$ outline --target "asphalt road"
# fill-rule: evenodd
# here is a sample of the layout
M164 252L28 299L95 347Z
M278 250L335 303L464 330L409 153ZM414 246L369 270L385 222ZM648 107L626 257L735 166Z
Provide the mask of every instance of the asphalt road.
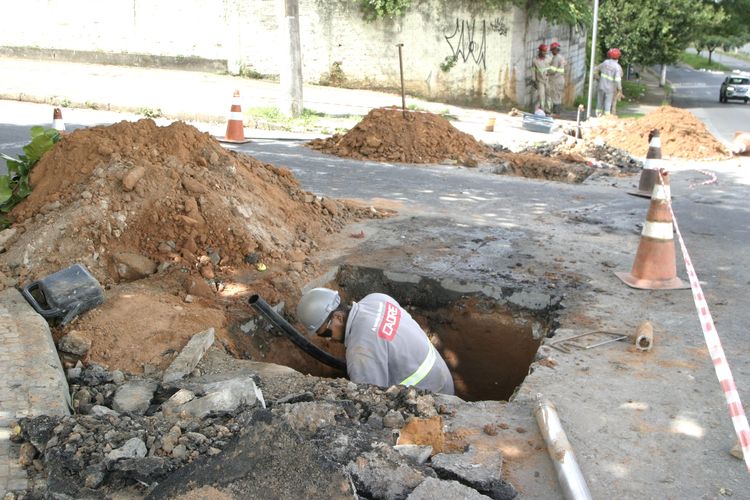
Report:
M726 103L719 103L719 90L722 82L729 73L700 71L684 67L670 67L668 77L674 89L673 105L690 111L703 121L714 135L726 142L731 142L736 131L742 130L746 131L750 130L750 104L746 104L741 101L730 101ZM750 69L746 66L737 65L739 69Z

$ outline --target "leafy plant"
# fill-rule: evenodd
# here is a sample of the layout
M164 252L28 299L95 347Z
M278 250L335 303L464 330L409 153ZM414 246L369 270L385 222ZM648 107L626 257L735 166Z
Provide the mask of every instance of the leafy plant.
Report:
M458 58L459 57L455 55L446 56L444 60L439 66L442 72L447 72L455 66L457 62Z
M365 19L370 20L385 18L394 18L403 16L411 5L412 0L354 0L359 5Z
M39 126L31 127L30 134L32 139L30 143L23 147L24 154L19 155L16 159L0 152L0 156L6 160L8 175L0 175L0 214L8 214L12 208L28 196L32 191L29 177L32 169L42 156L54 146L60 139L59 131L52 129L45 129ZM9 219L3 215L0 215L0 228L4 228L10 225Z
M586 25L591 19L591 4L590 0L497 0L471 0L471 4L483 4L483 7L505 9L513 4L529 13L553 22L557 24L564 23L576 25ZM412 0L352 0L359 5L365 19L371 21L384 18L394 18L403 16L413 4Z
M162 116L162 110L159 108L155 109L151 108L140 108L139 113L140 114L148 118L158 118Z

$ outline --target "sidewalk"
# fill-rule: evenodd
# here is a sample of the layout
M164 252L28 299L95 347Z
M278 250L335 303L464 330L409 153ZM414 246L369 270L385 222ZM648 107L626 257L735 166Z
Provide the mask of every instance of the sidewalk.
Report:
M158 112L163 118L213 124L218 135L223 135L234 89L240 90L242 109L247 118L249 108L272 108L278 105L281 85L276 82L197 72L6 58L0 57L0 99L42 103L68 108L86 108L152 115ZM561 133L541 134L528 131L521 127L521 118L489 110L466 108L407 97L406 105L440 114L450 114L455 127L489 144L502 144L511 148L525 143L547 141L559 138ZM401 106L401 96L390 93L311 85L305 85L303 92L304 108L331 116L325 127L332 131L338 124L349 129L374 107ZM286 138L309 139L315 136L304 130L288 133L250 130L245 134L251 137L280 136ZM496 118L495 132L485 132L484 127L489 117Z

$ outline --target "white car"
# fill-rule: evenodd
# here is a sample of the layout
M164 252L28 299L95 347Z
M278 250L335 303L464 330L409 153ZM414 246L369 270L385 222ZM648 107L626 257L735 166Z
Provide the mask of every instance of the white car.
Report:
M742 75L731 75L726 77L721 86L719 99L721 103L726 103L729 99L742 100L747 104L750 99L750 77Z

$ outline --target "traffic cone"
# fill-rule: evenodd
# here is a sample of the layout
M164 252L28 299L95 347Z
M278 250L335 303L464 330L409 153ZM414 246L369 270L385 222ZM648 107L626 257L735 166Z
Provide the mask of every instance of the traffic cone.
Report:
M52 128L57 131L61 133L65 132L65 125L63 121L61 109L59 108L54 108L53 117Z
M240 103L240 94L239 90L234 90L229 119L227 125L225 136L217 138L221 142L240 144L250 142L250 140L245 138L243 120Z
M660 178L657 170L657 181L654 187L650 205L642 232L634 263L630 273L620 272L614 272L624 283L633 288L656 290L666 290L688 288L676 275L676 258L671 211L669 207L670 197L670 191L668 173L662 169Z
M639 186L637 191L630 191L629 194L647 198L651 198L655 183L659 175L659 165L662 159L661 148L660 134L658 129L654 129L649 134L649 147L644 165L639 182Z
M732 144L732 153L739 155L750 155L750 132L736 132Z

